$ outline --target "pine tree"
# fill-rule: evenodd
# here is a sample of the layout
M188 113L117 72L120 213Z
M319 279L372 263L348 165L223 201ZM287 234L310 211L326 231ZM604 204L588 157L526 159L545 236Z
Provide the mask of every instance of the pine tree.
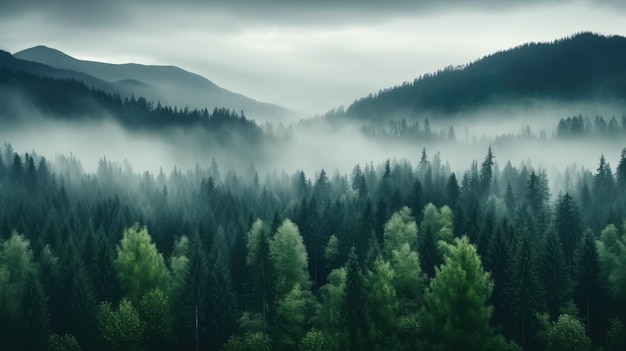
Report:
M480 176L480 192L484 199L489 193L493 177L493 170L492 168L494 164L493 160L495 157L492 152L491 146L489 146L488 153L485 158L481 165Z
M582 237L582 227L580 219L581 217L574 200L567 192L565 195L561 196L557 199L557 205L555 217L555 228L559 239L562 245L565 258L565 262L568 276L571 276L575 252Z
M346 266L345 298L341 310L345 320L348 339L349 350L354 351L363 351L367 349L364 343L367 331L367 324L364 307L365 303L364 285L363 278L354 247L352 247Z
M271 301L273 300L274 270L270 255L269 236L268 230L260 219L257 219L252 226L248 234L247 248L248 252L246 262L252 273L253 285L253 293L257 296L256 300L259 306L258 310L261 313L263 325L262 330L264 336L268 328L268 321L272 319L269 317Z
M180 297L180 305L175 314L178 338L186 348L190 348L194 346L199 346L201 340L204 341L204 336L207 330L207 318L208 304L207 300L208 276L208 261L202 241L196 235L191 238L188 268L183 284L182 293Z
M506 283L509 277L511 253L511 247L510 238L505 235L504 229L498 228L495 234L491 239L486 250L486 255L484 261L485 270L489 272L494 282L494 288L489 302L494 306L494 312L492 322L497 326L502 326L505 322L506 316L510 314L506 291Z
M494 308L487 304L493 288L493 282L489 274L483 268L475 247L469 243L466 236L455 239L454 244L447 244L445 262L437 271L425 295L425 303L420 315L423 320L420 325L423 337L424 347L433 350L477 350L490 349L496 339L489 324Z
M29 270L24 279L23 288L21 298L21 319L19 332L21 336L21 350L41 350L46 348L50 334L49 327L48 300L44 293L37 270Z
M76 260L72 264L73 277L70 290L69 323L69 331L76 339L80 345L86 349L92 349L96 347L97 329L97 322L96 318L98 309L96 296L93 288L93 284L84 267L82 262Z
M576 253L575 260L574 291L574 299L583 319L586 330L594 342L599 341L604 330L605 316L604 318L605 310L604 303L606 296L604 289L605 284L603 280L598 251L593 233L587 231L584 235L583 239Z
M507 291L512 309L513 315L509 329L512 334L521 344L522 349L534 349L533 337L536 333L538 326L536 317L536 313L543 310L543 293L540 282L535 251L528 230L524 229L519 235L517 246L513 258L510 277L508 283Z
M211 251L209 258L210 266L208 283L208 295L210 326L212 340L211 345L215 350L220 349L230 336L234 334L236 330L237 312L237 297L232 288L231 271L224 253L229 251L223 236L216 236Z
M545 238L540 255L540 275L545 296L547 311L552 321L556 321L559 316L559 309L564 306L570 297L570 288L568 270L566 264L565 257L561 248L561 243L555 232L550 231Z

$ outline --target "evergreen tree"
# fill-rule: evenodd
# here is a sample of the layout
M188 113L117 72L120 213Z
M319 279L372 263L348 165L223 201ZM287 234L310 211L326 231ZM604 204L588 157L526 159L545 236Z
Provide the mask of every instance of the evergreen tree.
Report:
M368 349L364 343L367 331L367 322L364 308L365 302L364 283L363 278L354 247L351 250L346 266L345 298L341 309L346 323L346 330L348 337L348 346L350 351L362 351Z
M453 230L452 215L449 208L443 207L440 212L431 202L424 207L422 220L419 227L419 234L417 242L417 249L421 262L421 267L428 277L433 277L435 270L443 261L442 252L440 248L439 241L451 242L453 237Z
M97 322L96 318L98 309L96 296L93 288L93 284L81 262L75 261L72 268L73 276L70 293L70 306L69 310L70 316L70 327L69 331L76 339L81 346L87 349L92 349L96 347L97 331Z
M193 346L199 347L200 341L204 341L204 336L207 330L208 316L207 318L208 304L207 297L209 280L208 265L208 261L202 241L196 236L193 236L190 243L190 248L188 268L185 275L183 284L182 293L180 297L180 306L175 314L178 337L182 344L189 348Z
M617 176L617 184L623 194L625 194L626 192L626 148L625 148L621 150L620 160L618 166L616 170Z
M524 229L519 235L518 241L511 266L511 270L507 290L513 314L513 318L508 329L516 339L520 342L522 349L534 349L536 345L533 337L536 333L538 329L538 323L536 317L536 313L543 310L543 293L539 278L539 274L535 252L528 230Z
M425 295L425 302L421 315L423 319L421 325L423 336L424 347L434 350L479 350L488 349L496 341L490 325L490 320L494 307L486 305L493 288L493 282L489 274L483 270L480 258L477 253L475 246L470 244L467 237L456 238L454 244L447 244L445 262L437 271Z
M494 164L493 160L495 157L492 152L491 145L488 150L488 153L485 158L481 165L480 176L480 192L484 198L487 196L490 190L491 185L493 178L493 170L492 168Z
M461 190L458 183L455 173L452 173L448 179L447 186L447 198L448 204L453 210L459 206L458 203L461 197Z
M368 342L368 349L375 350L391 350L395 348L397 343L395 336L395 332L397 328L398 301L393 284L394 272L389 263L379 258L374 261L371 271L368 270L365 281L367 289L366 296L366 310L368 314L367 320L369 321Z
M599 255L594 235L589 231L584 234L583 239L576 253L575 260L574 297L577 306L581 313L586 330L594 342L599 341L603 331L604 307L605 294Z
M263 333L265 334L267 330L268 312L270 303L273 299L272 287L273 283L273 268L272 261L270 257L270 239L266 228L261 220L257 219L252 226L248 234L247 248L248 250L246 262L252 272L253 278L254 291L261 299L257 299L260 306L259 310L261 312L263 324Z
M485 270L489 272L494 282L494 288L489 302L494 306L494 312L492 322L497 326L502 326L505 322L507 317L510 313L510 308L507 294L506 285L510 273L511 255L511 238L507 237L503 228L499 228L491 239L488 245L484 262Z
M170 308L170 302L168 297L160 289L154 289L145 294L139 304L137 311L143 327L143 345L148 345L148 350L158 350L169 349L170 344L174 336L174 322Z
M50 334L49 327L49 317L47 303L47 298L44 293L37 270L29 270L24 277L23 289L21 293L21 317L19 331L21 338L20 350L41 350L46 348Z
M231 271L224 256L228 249L224 237L218 235L214 241L209 258L209 267L208 292L209 314L212 339L211 345L216 350L220 348L236 330L237 310L237 297L232 288Z
M570 289L568 275L568 270L566 264L565 257L561 248L561 244L555 232L550 231L545 238L539 258L540 262L539 267L541 280L543 283L543 289L545 296L547 311L552 321L556 321L559 316L560 307L564 307L570 296Z
M555 228L563 248L563 252L565 257L565 262L568 276L571 276L575 251L582 237L582 227L580 219L581 217L575 202L573 198L567 192L565 195L561 196L557 199L557 205L555 217Z
M301 338L304 337L306 332L309 328L309 324L312 314L316 307L314 303L314 297L308 289L303 289L297 282L290 291L280 297L276 305L276 318L274 334L275 350L295 350Z
M132 302L137 303L140 301L144 294L153 289L157 288L165 290L169 284L170 273L165 265L163 257L158 251L147 230L136 225L124 231L124 236L117 248L117 256L114 262L120 284Z
M320 303L314 317L315 324L323 334L325 339L329 342L328 349L337 351L347 349L345 316L342 312L342 308L346 302L345 300L346 288L346 269L342 267L331 271L328 276L327 283L320 290Z
M272 261L276 279L275 288L276 294L279 299L293 289L296 284L299 284L301 288L305 290L310 287L310 280L308 274L308 255L298 228L291 220L286 219L277 230L269 243L269 253Z
M600 231L605 223L609 223L609 219L611 208L615 200L615 184L612 171L609 163L605 159L603 154L599 160L599 165L593 179L593 187L592 198L593 210L591 218L592 229Z
M626 307L626 234L620 233L613 224L609 224L606 228L602 230L598 247L600 262L607 276L614 302L619 311L623 311Z

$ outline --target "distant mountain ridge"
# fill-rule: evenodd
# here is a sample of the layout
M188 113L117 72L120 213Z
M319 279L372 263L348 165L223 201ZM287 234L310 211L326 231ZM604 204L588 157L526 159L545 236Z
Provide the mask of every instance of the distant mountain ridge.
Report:
M377 93L355 101L344 111L335 111L329 115L344 116L371 121L399 116L416 117L424 113L448 116L502 103L506 104L535 99L564 102L591 100L608 100L622 104L626 103L626 38L619 36L606 36L590 33L579 33L574 36L548 43L531 43L489 55L465 66L448 68L420 77L409 83L382 90Z
M159 101L163 104L194 108L226 108L237 111L243 111L253 118L278 121L294 116L295 112L280 106L258 101L222 88L202 76L189 72L174 66L153 66L134 63L124 64L114 64L90 61L78 60L58 50L42 46L37 46L13 54L15 58L44 64L54 68L83 73L111 84L124 91L131 90L135 96L142 96L149 100ZM88 81L84 83L91 85Z
M126 93L131 93L125 91L114 84L92 76L86 73L70 70L55 68L41 63L18 59L7 52L0 50L0 68L6 67L7 69L34 74L39 76L60 79L73 79L85 83L86 85L108 93L119 93L122 95L126 95Z

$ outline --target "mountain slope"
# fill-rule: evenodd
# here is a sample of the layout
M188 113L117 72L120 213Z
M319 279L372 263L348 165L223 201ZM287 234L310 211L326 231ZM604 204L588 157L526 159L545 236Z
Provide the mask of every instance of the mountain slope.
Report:
M85 73L66 69L55 68L45 64L19 59L11 55L10 53L0 50L0 68L4 67L8 69L32 74L42 76L59 79L72 79L84 82L87 85L96 89L109 93L120 93L125 96L126 89L120 87L101 79L97 78Z
M21 59L45 64L57 68L82 72L103 80L132 90L136 95L145 96L148 100L159 101L167 105L188 106L192 108L207 108L223 107L238 111L242 110L252 117L270 120L280 120L296 114L292 111L276 105L260 102L242 95L223 89L204 77L184 70L174 66L156 66L136 64L115 64L78 60L60 51L43 46L37 46L14 54L14 56Z
M416 79L412 82L384 90L356 101L346 109L346 114L351 117L374 120L396 114L415 116L425 112L440 115L451 115L482 107L500 104L514 104L533 99L564 102L600 100L624 103L626 96L626 38L617 36L607 37L589 33L583 33L551 43L532 43L490 55L461 68L449 68Z

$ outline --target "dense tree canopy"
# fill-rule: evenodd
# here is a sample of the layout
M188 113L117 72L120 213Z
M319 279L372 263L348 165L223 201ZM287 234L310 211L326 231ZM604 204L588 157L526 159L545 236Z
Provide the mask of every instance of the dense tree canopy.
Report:
M420 162L394 161L355 167L352 177L319 172L313 179L302 171L289 175L248 176L220 169L216 162L187 172L175 169L169 174L138 173L103 159L96 173L85 173L76 158L63 156L52 162L34 153L17 154L9 144L0 149L0 317L0 335L3 349L97 349L324 350L502 349L567 349L563 342L577 340L577 345L618 349L623 337L626 245L623 226L626 212L626 192L621 191L621 161L614 175L604 159L596 170L567 170L572 185L567 192L551 194L546 171L525 165L499 167L494 146L481 165L471 161L467 172L455 174L434 154L430 158L424 149ZM605 194L600 203L596 190Z

